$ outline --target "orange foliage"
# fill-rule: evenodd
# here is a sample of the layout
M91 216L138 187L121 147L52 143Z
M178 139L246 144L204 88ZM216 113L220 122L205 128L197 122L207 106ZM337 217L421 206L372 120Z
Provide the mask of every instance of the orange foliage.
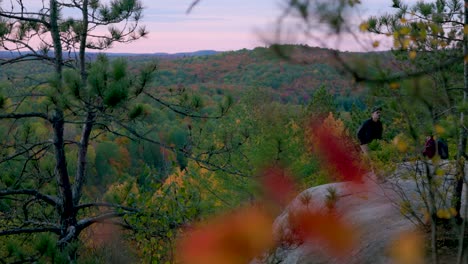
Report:
M119 137L114 140L116 144L120 145L119 146L127 145L131 142L130 141L128 138L124 137Z
M390 249L390 253L394 260L396 264L421 264L425 262L424 259L425 252L424 249L424 238L421 234L414 232L409 232L405 231L393 242Z
M109 164L114 168L118 171L116 172L122 173L131 166L131 159L130 154L127 148L123 147L119 147L119 154L117 158L109 158Z
M254 258L264 252L273 245L272 228L272 217L259 208L252 207L242 209L236 212L213 219L198 228L187 233L180 242L178 251L181 263L188 264L230 264L247 263Z
M179 169L179 171L172 174L168 176L164 182L163 186L168 186L174 184L179 187L183 186L184 181L185 171L180 171Z

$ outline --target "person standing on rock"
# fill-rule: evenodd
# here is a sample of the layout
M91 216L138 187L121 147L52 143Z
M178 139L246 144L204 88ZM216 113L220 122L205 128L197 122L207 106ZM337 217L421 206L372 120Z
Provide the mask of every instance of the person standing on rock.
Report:
M369 149L368 144L372 142L373 140L378 139L382 139L383 128L382 124L380 120L382 108L380 107L373 107L371 114L371 118L366 120L359 128L357 136L360 142L360 146L362 151L364 155L369 155Z
M436 152L436 142L433 135L431 133L426 139L426 140L423 152L422 151L423 156L427 157L430 159L431 159L435 156Z

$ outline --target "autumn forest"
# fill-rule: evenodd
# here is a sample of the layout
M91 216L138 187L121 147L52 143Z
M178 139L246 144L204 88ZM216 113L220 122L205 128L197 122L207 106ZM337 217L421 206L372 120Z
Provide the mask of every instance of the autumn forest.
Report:
M460 264L466 257L465 203L461 192L466 185L465 165L467 136L466 125L468 73L467 4L457 0L409 5L393 0L394 14L363 19L358 29L362 32L393 37L393 49L387 51L349 52L298 44L268 44L263 47L224 52L188 53L182 55L118 54L105 52L115 43L132 43L148 34L141 25L142 4L136 0L118 0L107 3L96 0L62 1L50 0L37 12L28 13L22 0L8 8L0 1L0 151L0 264L7 263L283 263L277 259L278 248L302 245L314 240L325 246L327 254L342 261L355 249L357 233L339 210L337 189L327 188L324 207L317 206L312 197L298 195L309 188L331 183L344 183L348 192L357 193L368 191L367 176L374 177L382 185L391 183L399 200L393 203L403 217L409 219L424 238L414 243L411 236L403 239L411 249L409 253L398 247L394 263L445 263L452 256ZM326 8L312 1L287 1L286 14L307 25L315 14L333 34L341 34L348 25L344 13L358 5L360 1L338 1ZM376 105L382 108L383 136L369 144L370 155L362 155L356 133ZM422 151L429 135L447 142L449 158L423 156ZM275 220L294 199L306 207L289 214L290 233L274 233ZM416 197L396 190L401 180L410 181L417 187ZM68 8L77 10L77 18L62 19L61 10ZM100 26L110 31L101 35L94 32ZM416 169L401 173L402 164ZM414 200L422 201L415 208Z

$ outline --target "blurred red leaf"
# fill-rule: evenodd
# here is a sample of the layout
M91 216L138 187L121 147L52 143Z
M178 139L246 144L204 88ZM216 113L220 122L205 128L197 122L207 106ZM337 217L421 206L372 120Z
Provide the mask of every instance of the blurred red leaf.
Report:
M265 193L266 198L281 206L285 206L295 195L295 184L292 176L287 173L284 169L278 166L267 167L262 173L261 178L261 183Z
M366 173L363 162L361 160L361 154L356 149L351 140L345 135L339 131L335 131L333 126L325 125L321 122L313 122L310 127L312 150L322 161L322 165L324 169L328 170L330 174L335 176L338 180L362 182L364 174Z
M213 219L202 226L185 234L183 238L179 243L178 254L181 263L188 264L230 264L247 263L267 250L273 245L272 224L272 218L262 210L256 207L242 209L236 212Z
M290 213L289 220L290 225L295 235L303 242L317 242L328 249L332 255L342 257L349 253L353 248L355 244L355 232L352 226L347 223L338 215L327 211L323 211L307 209L302 209Z

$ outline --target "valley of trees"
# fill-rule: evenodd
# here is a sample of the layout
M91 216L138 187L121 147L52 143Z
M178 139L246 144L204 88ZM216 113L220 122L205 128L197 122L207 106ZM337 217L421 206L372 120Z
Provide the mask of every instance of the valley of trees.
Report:
M426 200L428 221L420 221L430 237L432 262L437 263L437 224L442 218L454 225L459 234L458 261L462 263L465 247L465 216L461 216L461 188L465 185L466 133L465 123L467 75L466 7L458 0L414 4L411 8L397 0L393 0L394 15L371 18L361 23L360 30L394 36L394 50L386 52L355 53L298 45L278 45L198 56L169 57L147 56L107 56L104 51L116 42L129 43L147 35L145 28L141 26L142 3L137 0L117 0L106 4L96 0L61 1L49 0L40 10L32 11L21 1L7 8L0 1L0 46L12 53L0 59L0 219L0 263L157 263L198 262L185 258L194 252L180 253L180 240L197 227L197 223L236 209L255 206L277 215L292 197L286 196L316 185L343 180L354 180L345 173L356 174L353 157L358 149L355 133L363 120L369 118L369 108L376 105L384 106L384 140L373 143L370 159L382 174L390 175L401 162L422 162L428 166L441 164L439 159L430 160L420 154L426 135L433 134L448 141L451 157L457 173L450 205L435 208L438 169L431 173L415 172L414 179L428 184L428 195L420 198ZM329 26L335 32L347 22L339 17L344 9L353 7L360 1L344 1L335 6L339 20L320 6L305 5L310 1L288 1L289 14L307 23L313 14L327 15ZM246 248L233 263L243 263L270 247L266 238L261 248ZM248 209L241 212L255 224L264 224L260 231L269 230L270 218ZM228 238L243 242L249 241L241 229L234 235L221 223L215 223L213 229L228 233ZM74 10L76 17L65 18L59 13L66 9ZM346 138L342 146L330 145L330 139ZM96 28L107 28L109 32L98 34ZM239 225L234 216L226 224Z

